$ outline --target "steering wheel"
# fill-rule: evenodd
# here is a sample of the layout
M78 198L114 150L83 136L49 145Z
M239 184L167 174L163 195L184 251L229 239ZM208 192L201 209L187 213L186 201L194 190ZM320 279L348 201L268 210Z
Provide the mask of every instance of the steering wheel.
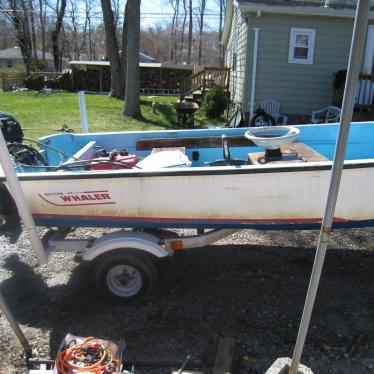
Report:
M282 144L289 143L293 142L300 133L300 129L290 126L272 126L274 127L261 128L255 127L245 132L245 137L253 142L258 146L264 147L271 150L279 149Z

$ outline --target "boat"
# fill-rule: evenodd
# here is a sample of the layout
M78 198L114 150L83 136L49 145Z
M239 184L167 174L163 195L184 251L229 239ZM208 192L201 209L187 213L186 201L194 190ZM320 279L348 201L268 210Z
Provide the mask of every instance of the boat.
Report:
M8 125L3 127L3 132L8 138L8 147L32 215L37 226L62 227L193 228L211 229L234 228L240 229L251 228L268 230L279 229L320 229L326 200L339 124L327 124L267 127L263 128L214 128L181 130L97 133L76 134L72 133L54 134L35 141L40 149L27 145L20 126L15 119L8 115ZM333 227L338 228L372 226L374 222L374 197L372 191L374 179L374 122L352 123ZM260 142L279 138L285 143L274 147ZM0 181L7 187L5 176L1 172ZM294 139L289 139L289 134L297 131ZM5 128L13 128L7 134Z

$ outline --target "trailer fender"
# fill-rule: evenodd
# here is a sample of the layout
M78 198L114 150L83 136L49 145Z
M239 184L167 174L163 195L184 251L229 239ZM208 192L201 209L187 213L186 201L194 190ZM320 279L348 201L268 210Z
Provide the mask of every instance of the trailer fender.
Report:
M83 260L90 261L103 254L116 249L124 249L128 248L140 250L158 257L164 257L172 255L172 251L161 246L158 238L149 234L141 232L123 231L125 232L118 232L107 234L95 240L91 248L84 252L82 256Z

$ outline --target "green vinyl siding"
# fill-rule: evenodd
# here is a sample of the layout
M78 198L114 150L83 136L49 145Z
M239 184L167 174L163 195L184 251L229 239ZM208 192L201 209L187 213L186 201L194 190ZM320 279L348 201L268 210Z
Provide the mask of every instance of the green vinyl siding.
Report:
M250 95L254 34L251 30L256 27L260 29L259 36L255 99L255 109L259 106L260 102L265 99L273 99L279 101L281 105L281 112L285 114L310 115L312 110L320 109L332 103L334 73L339 70L346 69L349 55L349 51L353 25L353 19L329 17L263 14L259 17L253 14L249 17L247 60L250 65L246 82L245 92L248 93L244 99L248 105L251 99ZM289 63L289 45L291 28L297 28L314 29L316 33L315 37L314 56L312 64L303 64Z
M247 63L246 58L248 53L247 48L247 44L248 28L246 18L241 13L239 9L235 6L233 15L232 28L226 50L225 61L226 66L231 68L230 85L230 91L231 99L235 102L240 103L244 103L244 95ZM236 68L233 72L233 56L236 51Z

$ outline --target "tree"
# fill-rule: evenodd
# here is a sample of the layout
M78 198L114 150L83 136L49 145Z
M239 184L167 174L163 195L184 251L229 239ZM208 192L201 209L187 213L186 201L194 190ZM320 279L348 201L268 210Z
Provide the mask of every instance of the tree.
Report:
M225 48L223 44L221 44L222 37L223 31L223 22L224 16L226 9L226 0L218 0L219 2L220 13L219 24L219 41L220 45L219 50L219 56L220 66L222 67L224 66L224 62Z
M51 36L52 42L52 52L54 61L54 65L55 69L56 72L61 70L61 59L59 41L59 37L61 30L65 14L66 4L66 0L61 0L61 4L57 3L56 5L57 15L54 30L53 28Z
M78 8L76 0L70 0L68 13L67 15L69 18L70 22L68 22L66 27L69 32L70 36L70 55L72 55L74 60L79 60L82 48L81 34L79 29L78 16Z
M29 21L30 8L29 10L30 2L27 0L0 0L0 10L3 10L5 14L12 24L15 30L17 42L20 48L23 59L26 69L27 74L29 74L33 67L34 63L32 56L32 42L30 32L30 19Z
M181 32L181 36L180 53L180 59L183 63L183 52L184 46L185 28L187 19L188 9L187 4L187 0L183 0L184 15L183 20Z
M170 60L175 63L177 63L177 57L176 53L177 47L177 39L176 37L178 25L179 9L179 0L169 0L171 6L173 10L173 17L171 31L171 47Z
M201 0L199 6L199 37L198 56L198 65L202 65L203 64L202 55L203 37L204 17L206 5L206 0Z
M41 31L42 45L42 58L43 62L45 60L46 44L45 36L46 14L46 7L44 2L42 1L44 0L39 0L39 19Z
M5 17L0 14L0 49L4 49L9 48L15 45L16 41L16 40L14 36L13 26L11 24Z
M86 53L88 56L89 60L93 60L95 56L95 52L93 46L93 40L92 19L93 11L92 6L92 2L88 0L86 0L85 3L86 25L85 29L87 30L88 28L88 35L86 34L86 38L88 37L88 50L87 47L87 42L86 45Z
M140 33L140 0L127 0L126 8L127 28L132 31L127 36L127 63L126 86L125 103L124 114L136 118L141 118L140 103L140 96L139 59Z
M124 99L124 93L125 95L123 80L123 71L119 51L117 37L117 33L114 15L111 6L111 0L101 0L102 9L104 21L105 29L105 36L107 52L109 57L110 64L111 84L111 96L117 98Z
M191 64L192 47L192 43L193 25L193 15L192 0L189 0L189 25L188 44L188 48L187 63L190 64Z
M29 0L30 19L31 33L32 48L33 54L34 59L37 60L38 58L37 54L36 39L35 25L34 12L34 8L32 0Z

